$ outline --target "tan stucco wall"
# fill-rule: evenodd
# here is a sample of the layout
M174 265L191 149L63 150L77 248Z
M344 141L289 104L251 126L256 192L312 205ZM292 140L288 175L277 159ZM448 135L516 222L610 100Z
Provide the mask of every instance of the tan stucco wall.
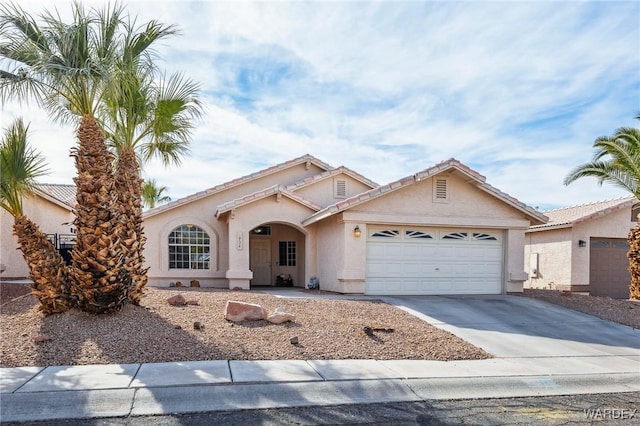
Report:
M516 292L522 291L522 283L526 279L523 259L525 232L530 223L521 212L461 179L456 175L448 175L449 200L445 203L433 201L433 179L426 179L353 208L343 214L342 220L350 224L350 228L343 231L349 236L355 224L390 224L504 229L505 233L503 291ZM366 256L366 245L363 241L360 248L352 243L347 252L347 256ZM354 257L346 260L349 265L359 265L359 257Z
M324 290L340 292L344 289L338 279L338 271L342 271L346 262L345 255L345 244L344 225L339 223L339 218L332 217L319 223L314 226L317 237L318 265L318 271L317 276L319 280L320 289Z
M557 285L569 285L571 282L571 258L573 246L571 244L572 232L570 228L553 230L542 232L531 232L526 234L525 257L524 259L526 270L531 277L525 282L525 287L538 288L553 288ZM538 273L536 278L530 268L530 259L532 254L537 254L538 264Z
M240 277L246 277L250 280L252 275L250 271L250 238L249 231L260 225L278 223L297 229L297 232L289 232L296 237L299 259L304 259L304 265L297 261L298 270L293 272L300 275L294 281L298 286L307 282L313 269L311 265L315 263L315 257L306 247L314 237L309 231L303 228L300 224L302 220L311 214L312 210L284 196L279 197L274 195L238 209L228 221L229 231L229 269L227 273L227 278ZM277 240L272 251L272 258L277 261ZM242 247L238 247L238 237L243 240ZM274 266L274 272L278 269ZM235 286L230 283L231 288Z
M631 206L601 217L576 224L573 228L555 229L544 231L528 232L526 238L524 265L529 265L531 254L538 253L539 277L527 280L524 286L535 288L546 288L558 286L589 285L590 246L589 242L591 237L612 238L627 238L630 229L634 227L635 223L631 221ZM586 241L586 247L579 247L579 240Z
M63 223L68 223L73 221L74 217L71 211L38 196L26 197L23 201L23 208L25 215L35 222L40 227L41 231L50 234L67 234L71 233L72 225L63 225ZM22 256L22 252L18 250L17 238L12 233L12 229L14 221L12 216L2 209L0 209L0 226L1 230L0 243L0 263L5 265L6 270L2 273L2 277L26 277L29 273L28 268Z
M346 180L347 198L362 193L371 189L370 187L345 174L338 174L338 175L326 178L312 185L298 189L296 192L306 199L311 200L322 206L326 206L338 202L344 198L342 197L338 198L334 196L334 184L335 180Z

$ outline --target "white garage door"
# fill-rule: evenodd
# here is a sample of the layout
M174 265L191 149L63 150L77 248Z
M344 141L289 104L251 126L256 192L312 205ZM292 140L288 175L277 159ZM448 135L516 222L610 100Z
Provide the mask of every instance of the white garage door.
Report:
M368 228L367 253L367 273L365 290L367 294L380 295L435 295L458 294L500 294L502 290L503 260L503 232L498 230L450 229L389 226L391 227Z

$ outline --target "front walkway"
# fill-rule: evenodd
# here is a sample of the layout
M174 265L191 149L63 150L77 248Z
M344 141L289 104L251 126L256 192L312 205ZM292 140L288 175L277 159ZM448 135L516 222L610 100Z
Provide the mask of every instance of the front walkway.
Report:
M0 368L0 411L3 422L134 416L268 408L458 399L626 392L640 391L640 356L611 357L594 370L593 361L582 357L556 359L520 358L459 361L393 360L385 361L367 360L207 361L141 364Z

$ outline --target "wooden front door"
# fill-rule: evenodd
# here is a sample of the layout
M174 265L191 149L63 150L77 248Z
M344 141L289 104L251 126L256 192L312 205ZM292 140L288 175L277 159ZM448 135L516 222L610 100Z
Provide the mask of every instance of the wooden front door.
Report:
M251 281L251 285L272 285L271 256L271 242L269 239L259 238L255 238L250 241L250 267L253 274L253 278Z

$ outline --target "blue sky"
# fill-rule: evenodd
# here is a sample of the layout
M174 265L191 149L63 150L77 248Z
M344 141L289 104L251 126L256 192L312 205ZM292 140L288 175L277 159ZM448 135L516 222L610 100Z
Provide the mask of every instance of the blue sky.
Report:
M570 169L591 159L594 138L612 134L618 127L640 125L633 117L640 112L640 2L574 2L448 2L297 2L129 1L126 8L142 22L153 19L179 26L183 34L166 41L159 49L166 71L180 70L202 84L206 114L194 133L191 156L185 159L182 167L165 169L158 163L147 164L144 176L156 178L175 199L292 158L309 153L334 166L344 165L383 185L453 157L486 176L489 183L532 206L545 209L625 196L625 192L610 185L598 186L595 179L584 179L566 187L561 183ZM75 141L72 129L52 124L38 107L9 103L3 106L0 124L4 129L15 115L32 122L32 141L49 159L51 173L44 181L71 184L75 169L68 153ZM63 13L69 10L69 1L26 2L25 7L35 13L54 4Z

